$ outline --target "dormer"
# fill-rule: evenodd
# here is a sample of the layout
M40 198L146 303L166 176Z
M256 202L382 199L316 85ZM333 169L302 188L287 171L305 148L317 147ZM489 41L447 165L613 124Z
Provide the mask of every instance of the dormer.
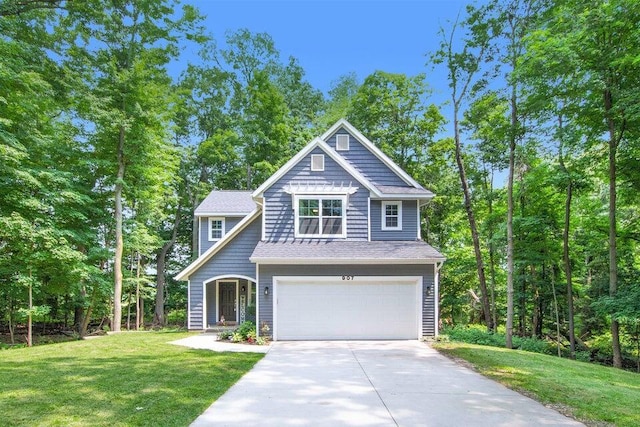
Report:
M198 232L198 245L194 250L199 257L203 253L217 242L246 216L254 210L256 206L251 196L251 191L237 191L217 190L211 192L194 211L194 215Z

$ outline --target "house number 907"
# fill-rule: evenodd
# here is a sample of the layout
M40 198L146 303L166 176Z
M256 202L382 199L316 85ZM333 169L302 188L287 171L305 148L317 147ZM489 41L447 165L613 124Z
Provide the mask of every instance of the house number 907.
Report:
M347 280L347 281L355 279L353 275L343 275L342 278L342 280Z

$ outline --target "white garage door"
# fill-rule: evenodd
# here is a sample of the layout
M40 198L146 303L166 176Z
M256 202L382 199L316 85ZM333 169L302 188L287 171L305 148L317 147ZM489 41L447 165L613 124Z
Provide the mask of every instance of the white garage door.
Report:
M405 278L390 280L374 278L354 278L350 280L302 279L274 278L276 303L274 315L274 331L275 339L282 340L358 339L415 339L419 337L420 314L419 309L419 278Z

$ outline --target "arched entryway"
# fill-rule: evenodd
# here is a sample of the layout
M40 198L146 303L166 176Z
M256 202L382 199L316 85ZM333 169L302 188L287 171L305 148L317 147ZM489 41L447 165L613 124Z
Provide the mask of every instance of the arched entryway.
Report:
M204 283L205 305L205 310L206 328L223 325L236 325L248 320L255 322L256 316L256 292L255 279L247 276L237 275L226 275L211 278Z

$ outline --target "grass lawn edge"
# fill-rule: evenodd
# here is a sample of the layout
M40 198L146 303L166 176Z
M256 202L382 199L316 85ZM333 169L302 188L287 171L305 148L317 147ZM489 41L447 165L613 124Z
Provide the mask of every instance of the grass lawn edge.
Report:
M451 360L457 364L475 372L512 390L539 403L548 408L554 410L567 417L582 423L590 427L607 427L616 425L606 421L593 419L575 414L580 410L570 405L560 402L553 401L543 398L536 392L520 386L515 385L503 377L496 375L491 368L484 368L464 358L454 354L451 346L465 347L471 349L478 347L489 347L491 346L471 345L460 342L433 342L429 344L440 354ZM514 352L522 352L527 356L528 352L517 350L510 350Z

